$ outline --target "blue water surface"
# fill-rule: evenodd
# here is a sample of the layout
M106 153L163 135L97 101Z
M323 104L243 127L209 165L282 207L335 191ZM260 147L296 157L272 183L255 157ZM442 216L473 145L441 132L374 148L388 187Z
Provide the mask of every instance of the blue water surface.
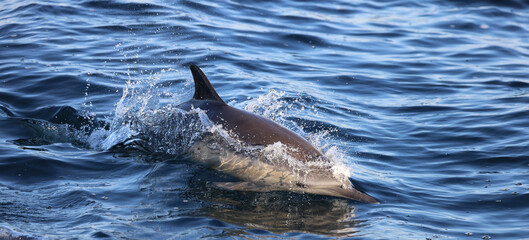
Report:
M239 239L279 238L300 239L350 238L361 239L520 239L529 237L529 6L525 1L422 1L400 0L368 1L187 1L132 0L36 1L3 0L0 6L0 238L55 239L73 238L154 239L232 238ZM228 176L195 163L180 155L161 152L148 153L126 148L104 148L122 110L141 111L184 101L192 96L193 86L188 66L193 63L201 66L221 97L232 106L242 107L257 103L271 108L280 121L304 136L325 135L321 148L338 152L338 158L348 163L355 186L378 199L382 204L376 205L329 197L280 192L261 193L228 191L212 187L211 182L233 180Z

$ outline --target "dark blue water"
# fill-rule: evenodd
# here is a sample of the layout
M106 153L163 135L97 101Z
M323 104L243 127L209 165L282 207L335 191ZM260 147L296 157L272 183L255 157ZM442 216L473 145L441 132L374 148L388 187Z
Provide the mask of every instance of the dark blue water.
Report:
M291 238L295 239L349 237L364 239L519 239L529 237L529 5L522 1L275 1L120 1L4 1L0 6L0 238L14 237L59 239L66 238L165 239L225 238ZM253 111L280 122L313 141L316 145L348 166L355 186L380 200L380 205L366 204L342 199L282 192L262 193L225 191L211 186L211 182L231 180L228 176L197 164L169 149L148 152L123 142L130 134L121 128L124 116L138 115L184 101L192 96L193 86L188 67L192 62L201 66L223 99L231 105ZM180 136L170 141L178 147Z

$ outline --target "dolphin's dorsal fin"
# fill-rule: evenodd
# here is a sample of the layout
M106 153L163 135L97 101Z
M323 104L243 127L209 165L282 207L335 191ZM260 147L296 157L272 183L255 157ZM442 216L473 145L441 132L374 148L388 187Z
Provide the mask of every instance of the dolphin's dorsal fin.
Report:
M194 79L195 87L195 92L193 98L193 99L202 100L211 100L219 102L225 104L225 103L218 95L208 79L199 67L193 64L189 66Z

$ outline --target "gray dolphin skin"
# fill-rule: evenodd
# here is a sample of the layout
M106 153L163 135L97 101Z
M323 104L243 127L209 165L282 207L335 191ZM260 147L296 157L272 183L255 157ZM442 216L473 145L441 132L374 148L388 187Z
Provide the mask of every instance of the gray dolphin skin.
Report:
M183 110L202 109L213 124L220 126L229 133L230 137L249 147L264 147L279 143L286 149L287 155L296 160L283 159L276 161L264 160L257 156L232 149L215 147L219 145L206 141L200 141L194 144L190 150L193 159L205 165L240 179L241 182L214 183L218 187L231 190L263 192L274 191L286 191L339 197L369 203L379 203L376 199L355 189L346 176L334 174L332 168L332 162L306 140L290 130L266 118L227 105L219 96L201 69L195 65L190 66L195 85L195 91L192 99L177 106Z

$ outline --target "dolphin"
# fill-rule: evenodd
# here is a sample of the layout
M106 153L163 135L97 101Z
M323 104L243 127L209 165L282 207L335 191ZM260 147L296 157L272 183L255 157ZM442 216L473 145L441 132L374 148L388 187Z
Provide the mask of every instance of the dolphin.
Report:
M225 103L217 93L206 76L198 66L192 64L190 67L195 85L194 95L192 99L179 105L180 109L187 111L194 109L199 109L205 112L211 123L219 126L227 132L231 138L249 148L256 147L278 146L287 153L272 161L266 160L263 155L247 154L243 150L230 148L219 148L218 145L205 140L193 144L189 151L193 159L207 166L228 174L242 180L241 182L234 182L214 183L218 187L229 190L262 192L275 191L286 191L338 197L369 203L379 203L376 199L354 188L347 176L334 174L332 170L332 162L306 140L290 130L264 117L232 107Z

